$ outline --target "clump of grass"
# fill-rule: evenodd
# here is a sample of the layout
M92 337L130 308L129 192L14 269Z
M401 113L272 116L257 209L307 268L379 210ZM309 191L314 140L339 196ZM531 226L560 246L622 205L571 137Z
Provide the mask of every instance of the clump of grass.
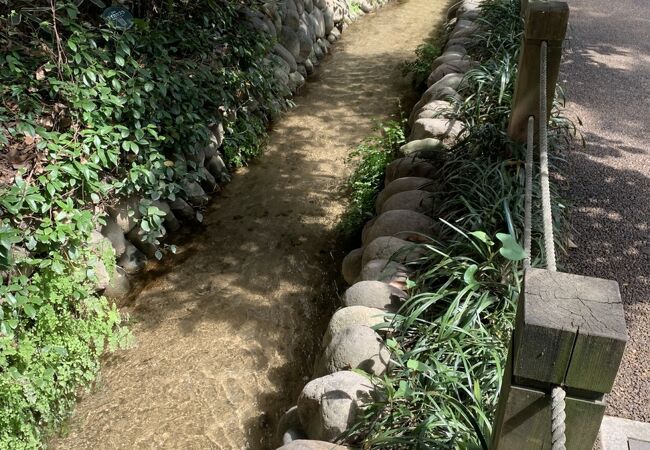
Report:
M440 46L435 42L430 42L419 45L415 50L416 58L410 61L406 61L401 64L402 72L404 76L411 74L414 87L419 91L423 91L426 86L426 81L430 74L433 61L441 54Z
M395 158L399 147L405 143L405 137L404 133L405 121L392 120L380 124L375 127L376 134L366 139L355 149L349 154L347 162L354 165L354 169L346 184L350 199L349 206L341 222L341 227L346 234L352 234L358 231L363 223L373 215L376 196L383 184L383 178L386 166Z

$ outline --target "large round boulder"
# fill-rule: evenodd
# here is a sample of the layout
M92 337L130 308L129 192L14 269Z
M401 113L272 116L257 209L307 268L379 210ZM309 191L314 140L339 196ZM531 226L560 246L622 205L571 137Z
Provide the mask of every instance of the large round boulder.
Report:
M412 190L395 194L385 201L378 213L378 215L391 210L404 209L419 212L427 215L432 216L437 205L436 203L434 194L425 191L417 190Z
M386 259L374 259L365 264L361 272L360 279L366 281L374 280L383 282L400 289L405 290L406 282L411 271L404 265L395 261L391 261Z
M419 140L414 140L407 143L400 147L400 153L404 156L414 157L431 161L444 161L446 157L446 147L441 140L433 138L426 138ZM430 104L428 104L422 109L424 109Z
M396 179L403 177L412 177L435 178L439 175L440 169L440 164L436 164L424 159L413 157L404 157L393 160L386 168L385 179L385 184L388 184Z
M390 353L379 335L369 327L361 325L350 325L333 335L316 365L314 373L315 378L343 370L360 369L369 374L380 376L386 372L390 359Z
M378 237L383 236L395 236L407 240L417 242L427 242L429 236L434 236L438 234L439 228L438 223L426 215L412 211L406 210L391 210L380 215L369 230L363 243L364 245L371 242Z
M410 137L412 139L416 139L435 138L441 140L446 144L453 144L463 131L464 129L462 122L453 119L441 118L426 118L416 120L413 125Z
M406 263L414 261L426 254L426 250L420 245L392 236L383 236L375 239L364 248L361 260L362 267L372 260L381 259L397 261L402 263Z
M390 320L387 316L386 312L380 309L359 305L342 308L336 311L330 320L323 338L323 349L331 342L333 336L349 326L356 325L361 325L372 328Z
M298 399L297 405L300 421L309 438L329 441L333 441L355 423L363 408L373 401L374 388L368 379L356 373L349 371L341 371L311 381L305 386Z
M361 259L364 252L362 248L358 248L353 250L347 254L344 258L342 262L342 273L343 277L348 284L352 284L356 281L359 276L361 272L362 265L361 264Z
M345 291L343 298L343 302L345 306L364 306L381 309L390 312L397 312L401 307L407 297L406 293L400 289L385 283L378 281L359 281Z
M298 410L297 406L294 406L286 411L280 419L276 431L276 441L286 445L297 440L308 438L302 428L298 414Z
M439 187L438 183L434 180L422 177L402 177L397 179L396 179L386 185L382 191L378 195L375 204L375 210L380 210L384 202L392 196L400 192L415 190L422 190L430 192L438 191Z
M427 84L430 86L450 74L463 74L478 65L470 59L466 58L467 59L453 60L445 63L439 66L434 70L432 71L427 80Z

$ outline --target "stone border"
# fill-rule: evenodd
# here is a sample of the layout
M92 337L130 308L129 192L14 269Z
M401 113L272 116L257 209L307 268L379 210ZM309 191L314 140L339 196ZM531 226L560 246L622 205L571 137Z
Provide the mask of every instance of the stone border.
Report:
M641 448L640 443L646 444L650 448L650 424L616 417L605 416L600 429L600 443L602 450L632 450L634 444L630 445L630 439L640 445L634 448Z
M141 205L153 206L164 213L163 237L196 220L196 209L205 206L209 201L211 195L219 191L221 186L230 181L230 174L224 161L221 149L226 134L221 123L216 122L210 125L211 136L209 145L196 154L179 154L174 162L176 166L195 166L200 176L200 181L184 183L184 197L178 197L173 201L148 201L136 196L119 199L114 206L107 208L106 224L93 233L89 245L97 256L92 264L96 276L95 287L97 292L115 300L125 298L131 290L130 277L144 270L149 259L154 257L159 248L143 239L143 231L138 224L142 215L139 210ZM259 12L246 8L242 10L248 25L269 35L278 41L264 61L274 66L275 82L280 86L285 98L290 98L300 89L350 23L384 4L388 0L361 0L359 4L361 11L353 12L347 0L283 0L276 3L265 3ZM109 271L103 259L107 252L115 257L116 269Z
M435 201L433 193L439 189L440 168L444 160L444 150L462 136L465 126L455 118L454 100L461 98L457 91L463 82L465 72L477 65L467 54L466 46L472 42L480 27L478 21L480 0L462 0L451 8L448 15L450 31L444 53L433 62L427 83L428 88L413 109L409 118L411 133L407 143L399 149L402 156L386 167L385 188L379 193L376 204L376 217L367 222L363 229L361 247L350 252L343 260L342 271L345 281L352 285L343 294L343 307L332 316L324 337L322 353L316 362L312 381L307 384L298 398L297 405L287 411L279 423L275 438L283 444L280 450L321 450L349 448L331 443L356 423L358 412L379 395L369 379L351 370L359 369L370 375L381 377L390 367L390 352L382 337L373 327L390 321L391 314L396 313L408 296L407 277L423 254L417 244L427 240L426 236L439 234L439 222L430 217Z

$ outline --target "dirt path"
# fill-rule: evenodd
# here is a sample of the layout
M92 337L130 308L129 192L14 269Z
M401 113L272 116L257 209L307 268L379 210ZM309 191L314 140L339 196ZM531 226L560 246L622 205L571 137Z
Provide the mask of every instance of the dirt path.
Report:
M619 281L625 309L629 340L613 392L609 397L607 414L650 422L650 359L648 349L650 338L650 208L650 145L648 139L650 123L650 3L638 0L620 0L614 8L610 0L571 0L571 39L567 56L562 70L568 92L569 112L580 117L584 123L583 131L587 146L570 153L570 199L574 203L572 223L578 248L570 253L570 270L576 273L613 279Z
M310 371L313 348L335 303L333 248L334 229L345 205L339 189L347 173L344 160L349 149L371 132L373 120L395 113L397 101L411 89L400 73L399 62L412 57L414 49L440 25L445 0L410 0L392 4L350 26L315 78L296 99L297 107L282 118L272 131L267 154L249 168L238 173L205 213L205 228L183 247L171 270L150 283L128 308L135 322L132 328L138 342L136 347L110 357L105 363L100 387L81 401L71 422L68 436L53 444L58 449L166 448L181 449L267 449L279 414L294 403Z

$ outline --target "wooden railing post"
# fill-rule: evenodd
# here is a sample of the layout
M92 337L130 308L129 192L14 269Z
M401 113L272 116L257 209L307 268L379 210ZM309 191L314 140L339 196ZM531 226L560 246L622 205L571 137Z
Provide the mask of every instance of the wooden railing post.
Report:
M551 408L550 391L555 386L562 386L566 392L566 450L592 450L605 411L604 394L610 392L620 364L627 338L623 309L617 282L539 269L528 269L525 274L524 285L518 307L516 325L498 404L491 450L547 450L551 448Z
M525 30L519 62L512 109L508 131L510 138L517 142L526 142L526 134L528 118L533 115L537 124L539 117L539 96L540 78L539 74L540 50L541 42L546 41L548 46L548 57L547 96L548 114L545 120L549 118L559 71L563 42L565 37L570 9L565 1L552 1L522 0L522 11L525 15Z

